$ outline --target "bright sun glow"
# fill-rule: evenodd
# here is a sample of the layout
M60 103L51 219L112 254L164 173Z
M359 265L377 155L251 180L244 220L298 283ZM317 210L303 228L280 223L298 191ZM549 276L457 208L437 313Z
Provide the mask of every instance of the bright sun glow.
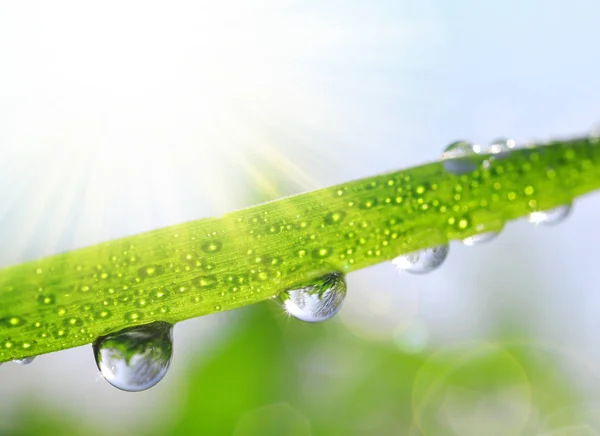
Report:
M348 124L349 103L357 92L348 80L348 72L361 63L375 65L397 46L396 59L416 31L428 27L416 20L409 26L399 26L387 9L355 5L341 9L333 4L316 7L294 1L201 1L149 2L109 0L101 3L62 0L13 2L4 5L0 25L0 55L4 61L0 77L0 182L5 187L0 208L0 219L6 229L17 225L20 230L8 244L24 251L10 261L50 253L123 235L220 213L246 205L257 190L272 198L290 192L283 182L305 191L332 181L314 178L318 169L327 169L338 153L332 141ZM275 179L267 171L276 169Z

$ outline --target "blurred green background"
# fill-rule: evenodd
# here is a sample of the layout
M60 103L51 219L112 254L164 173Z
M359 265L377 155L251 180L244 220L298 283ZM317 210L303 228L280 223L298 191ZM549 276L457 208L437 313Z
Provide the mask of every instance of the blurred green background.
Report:
M600 6L595 0L482 2L478 1L232 0L219 2L110 0L103 2L23 0L0 5L0 267L142 231L219 214L270 199L437 159L446 144L462 138L485 145L500 136L514 137L518 143L588 133L600 118L600 62L595 54ZM175 354L169 373L156 387L141 393L120 392L99 376L90 346L40 356L28 367L8 362L0 368L0 435L336 435L583 436L600 434L600 374L598 266L600 196L593 195L576 203L572 215L559 226L543 228L522 221L509 224L494 242L471 248L453 242L448 260L439 270L424 276L400 275L389 262L348 275L348 297L336 318L319 326L288 319L272 302L183 322L174 327Z

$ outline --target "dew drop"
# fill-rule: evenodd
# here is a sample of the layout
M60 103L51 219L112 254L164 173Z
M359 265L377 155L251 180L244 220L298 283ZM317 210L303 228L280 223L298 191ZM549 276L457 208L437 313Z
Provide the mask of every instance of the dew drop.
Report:
M83 321L79 318L75 317L70 317L72 318L65 319L63 322L64 325L68 327L75 326L79 326L79 327L83 325Z
M211 275L207 275L205 276L201 276L194 279L193 282L196 286L203 288L211 288L217 285L218 282L216 276Z
M214 241L209 241L205 243L201 246L201 249L206 253L215 253L221 250L222 246L221 242L217 240L212 240Z
M45 295L41 294L43 295L38 295L37 300L40 304L49 305L54 303L55 299L53 295Z
M20 359L16 359L12 361L16 363L17 363L21 365L27 365L31 363L32 363L35 358L35 356L30 356L32 357L27 357Z
M488 148L488 153L496 155L504 155L510 153L514 149L516 144L514 140L510 139L498 139L493 141Z
M156 298L162 299L163 298L166 296L167 296L168 292L167 291L163 289L158 289L160 290L156 290L154 294Z
M565 220L569 214L572 208L572 204L566 204L555 208L549 209L545 211L539 211L531 213L528 219L530 223L546 225L552 225L557 224Z
M449 145L442 154L442 165L447 172L457 175L465 174L474 171L477 167L477 163L470 159L477 154L476 147L471 143L464 141L458 141Z
M424 249L405 254L397 257L392 262L401 270L415 274L424 274L432 271L437 268L443 263L447 256L449 251L449 244L443 244L437 246Z
M370 209L377 205L377 199L375 198L369 198L359 203L359 208L364 209Z
M334 211L336 212L331 212L325 217L324 222L327 225L333 225L342 221L346 215L345 212L341 211Z
M267 272L263 271L261 272L259 272L258 275L259 279L264 281L265 280L269 279L267 278L269 277Z
M143 318L143 314L140 312L133 311L135 312L130 312L125 314L124 318L126 321L133 322L141 320Z
M486 232L470 236L466 238L462 241L464 245L469 246L473 246L483 244L488 242L496 238L499 234L499 232Z
M54 337L54 338L59 339L66 337L68 335L68 331L65 331L64 329L57 327L52 327L51 330L51 332Z
M159 265L154 265L150 266L144 267L138 269L138 275L140 278L144 278L157 276L164 273L165 272L165 268L163 266Z
M145 390L157 384L166 375L172 356L172 325L164 322L155 322L153 323L129 328L97 338L93 343L93 350L96 363L103 377L112 385L119 389L132 392Z
M20 326L26 322L21 318L19 317L11 317L6 320L6 324L10 327L16 327Z
M333 317L339 310L342 304L346 294L346 285L344 277L341 273L333 272L314 280L310 283L297 289L288 290L275 297L287 313L302 321L314 323L325 321Z
M314 258L319 259L325 258L329 256L331 253L330 249L326 247L324 247L317 249L313 250L312 254Z

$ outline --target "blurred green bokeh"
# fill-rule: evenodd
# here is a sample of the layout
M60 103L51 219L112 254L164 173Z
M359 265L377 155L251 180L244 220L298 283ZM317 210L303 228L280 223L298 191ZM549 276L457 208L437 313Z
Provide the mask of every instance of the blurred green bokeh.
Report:
M231 333L216 346L211 356L191 368L177 408L169 408L169 398L164 400L169 415L148 416L140 423L135 435L270 435L293 436L318 435L481 435L556 434L550 431L562 429L569 435L587 434L583 416L576 411L579 400L560 374L551 350L545 350L523 341L502 340L485 343L460 343L432 352L408 354L391 344L370 342L357 338L340 323L307 324L285 317L274 304L268 303L246 308ZM69 434L105 434L102 429L89 428L72 417L60 415L34 404L24 404L20 419L15 419L14 435Z

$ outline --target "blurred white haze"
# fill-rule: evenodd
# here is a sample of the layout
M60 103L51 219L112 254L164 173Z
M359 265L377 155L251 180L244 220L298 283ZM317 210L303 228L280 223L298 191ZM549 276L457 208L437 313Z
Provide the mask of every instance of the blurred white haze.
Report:
M588 133L600 120L600 58L598 54L600 2L592 0L525 0L489 1L407 0L393 1L319 0L138 1L0 0L0 267L143 231L222 213L249 205L249 193L265 189L275 196L282 194L252 163L261 162L283 169L298 189L308 190L435 160L448 143L461 138L485 145L500 136L513 138L519 143ZM469 248L453 242L447 262L436 272L422 276L399 274L390 262L348 275L349 297L335 322L345 323L356 334L418 350L460 340L491 338L508 324L548 348L563 351L565 371L592 401L600 401L600 282L598 278L600 194L578 200L566 222L553 227L536 227L524 221L509 223L498 238L486 245ZM89 346L43 356L27 367L7 363L0 370L0 422L9 420L20 399L31 394L84 419L110 426L133 424L159 398L175 391L191 359L202 359L202 352L237 315L230 312L184 322L175 327L176 354L168 378L155 388L136 396L136 401L104 382L97 372Z

